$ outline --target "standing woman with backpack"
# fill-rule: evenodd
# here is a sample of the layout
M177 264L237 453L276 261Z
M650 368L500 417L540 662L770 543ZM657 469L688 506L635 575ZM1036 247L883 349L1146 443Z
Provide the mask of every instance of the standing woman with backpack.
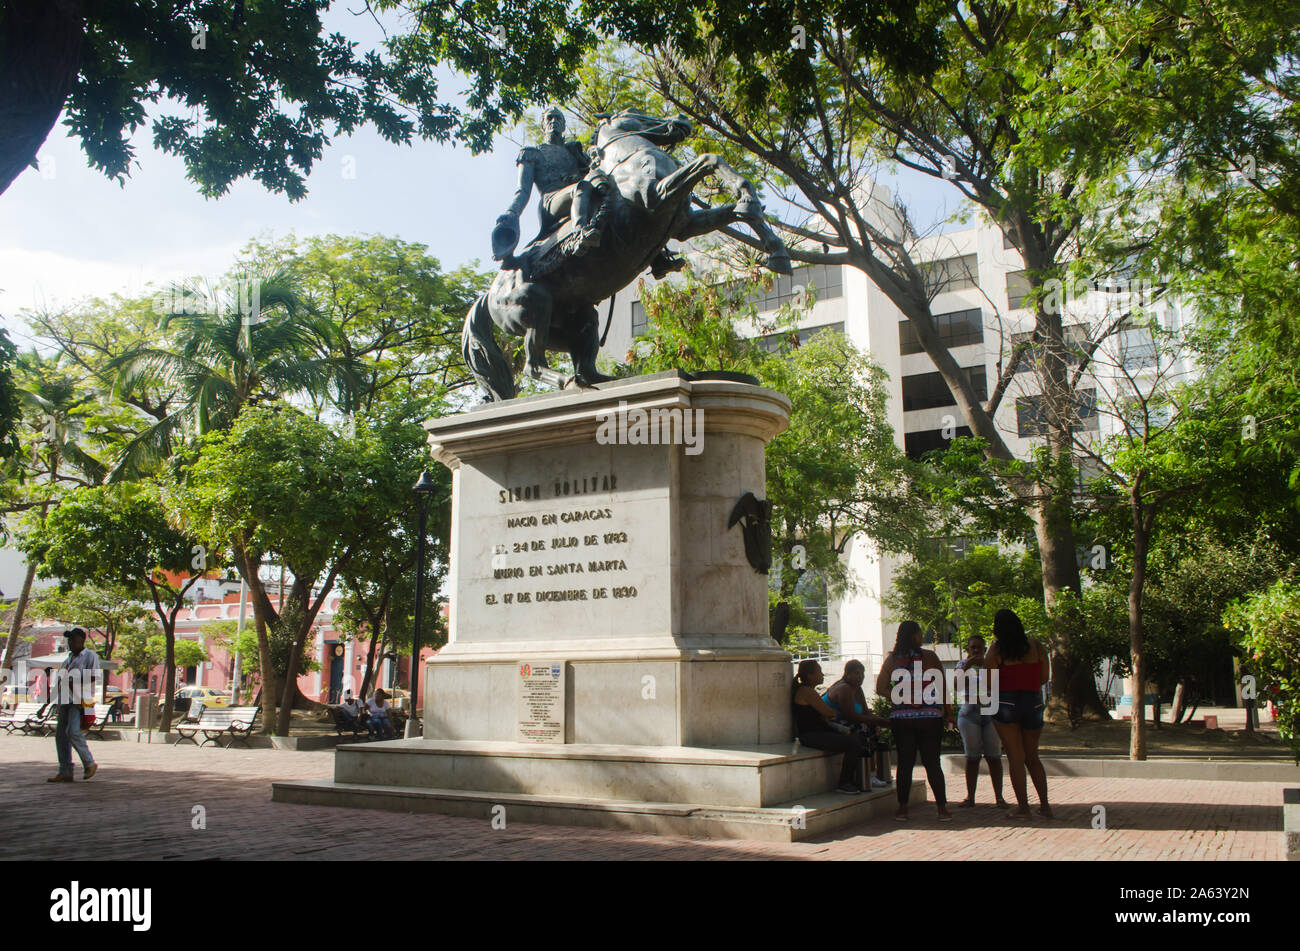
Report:
M1042 686L1049 679L1049 663L1047 651L1035 640L1027 636L1022 622L1012 610L1002 609L995 614L993 626L994 642L987 652L985 666L998 671L997 694L1000 705L994 723L1008 760L1008 768L1018 808L1007 815L1012 819L1027 819L1031 817L1027 799L1026 771L1032 780L1040 801L1039 813L1046 818L1053 817L1048 798L1046 774L1037 751L1044 722Z
M940 761L940 749L945 721L952 721L951 712L947 706L946 687L942 663L934 652L922 648L923 632L916 622L908 620L899 624L894 649L884 658L876 683L876 693L893 701L890 722L898 753L896 784L899 806L894 817L900 821L907 821L913 769L919 751L938 810L938 819L948 822L953 817L946 805L946 788ZM896 670L898 675L901 700L893 697ZM917 683L918 672L922 679Z

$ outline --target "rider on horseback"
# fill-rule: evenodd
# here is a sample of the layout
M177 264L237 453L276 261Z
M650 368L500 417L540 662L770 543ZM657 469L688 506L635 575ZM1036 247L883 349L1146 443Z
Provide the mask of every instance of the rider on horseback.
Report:
M580 255L600 243L600 229L591 225L597 192L605 187L603 177L577 141L564 141L565 122L562 112L554 106L543 113L542 122L547 140L539 146L523 148L517 160L519 171L518 186L508 211L499 217L493 233L493 258L503 261L503 268L519 267L520 263L513 253L519 238L518 218L527 205L535 185L540 196L538 207L541 230L533 245L558 231L567 220L572 219L574 227L574 253Z
M492 234L493 258L502 261L502 269L522 268L527 275L556 243L560 254L580 256L600 244L602 220L596 210L606 190L612 186L606 174L599 169L598 152L589 155L577 141L564 141L565 121L562 111L553 105L543 113L542 120L546 141L539 146L523 148L518 156L519 174L517 189L507 212L499 216ZM519 238L519 217L530 198L535 185L539 193L540 233L517 258L514 254ZM684 266L681 260L664 248L650 265L656 278ZM547 241L571 220L573 229L561 240ZM556 262L551 254L551 267Z

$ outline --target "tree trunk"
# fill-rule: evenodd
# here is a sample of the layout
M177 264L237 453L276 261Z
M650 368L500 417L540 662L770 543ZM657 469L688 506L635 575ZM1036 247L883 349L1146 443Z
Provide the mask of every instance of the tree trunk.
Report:
M1133 572L1130 584L1129 603L1130 648L1135 691L1131 719L1130 760L1145 760L1147 756L1144 720L1145 711L1146 671L1142 609L1142 603L1153 514L1153 509L1144 510L1141 498L1143 476L1139 472L1130 491L1130 503L1133 526ZM1154 706L1158 716L1159 701Z
M380 629L372 620L371 638L369 644L366 667L361 690L361 696L365 698L369 693L375 671L375 660L378 648L386 635L386 630L379 634Z
M319 706L318 702L304 696L298 687L297 680L302 655L321 608L337 576L337 566L331 570L321 587L321 592L313 604L312 599L312 583L296 578L290 593L291 601L297 604L301 618L299 629L295 633L290 653L283 687L278 721L283 735L289 735L291 713L295 706L308 709Z
M313 624L313 620L304 604L302 614L303 620L299 630L295 634L289 657L280 703L277 727L277 734L288 737L291 727L291 716L295 703L295 694L301 696L297 686L297 680L300 658Z
M164 702L162 719L160 725L160 731L166 733L169 729L174 712L175 638L175 632L174 623L168 623L166 619L162 618L164 630L165 647Z
M1186 706L1185 702L1186 692L1185 681L1179 680L1176 686L1171 713L1171 722L1175 724L1180 723Z
M1101 701L1091 669L1072 655L1068 641L1064 633L1055 633L1051 643L1050 694L1046 710L1049 719L1075 721L1083 718L1110 719L1109 712ZM1073 529L1068 510L1062 511L1061 506L1047 503L1035 509L1035 532L1040 554L1045 606L1050 613L1054 609L1062 592L1080 590L1079 573L1075 550Z
M267 629L267 613L269 602L257 573L257 566L243 549L235 548L236 565L247 585L254 612L254 622L258 643L260 694L262 710L263 733L268 736L275 735L277 720L277 684L271 662Z
M1072 427L1074 420L1074 389L1070 386L1061 316L1045 312L1040 304L1036 318L1036 330L1042 338L1046 359L1040 378L1046 404L1053 408L1048 420L1047 447L1051 458L1061 464L1062 472L1049 473L1046 481L1028 487L1011 482L1009 487L1020 496L1042 499L1031 506L1040 557L1045 607L1050 613L1062 591L1081 592L1073 526ZM1014 459L994 420L976 394L969 379L934 328L928 305L889 293L891 281L865 261L858 266L890 296L908 318L921 345L942 376L973 434L987 442L986 457L1006 463ZM1055 634L1052 640L1050 695L1045 714L1052 720L1091 717L1109 721L1109 712L1101 701L1091 669L1074 657L1064 634ZM1042 268L1051 262L1030 254L1025 261L1030 269Z
M0 0L0 108L0 194L32 163L58 118L76 79L79 70L84 24L78 0Z
M3 664L0 664L0 669L7 670L12 670L18 637L21 630L36 572L36 566L34 562L29 562L22 589L15 607L10 631L6 643Z

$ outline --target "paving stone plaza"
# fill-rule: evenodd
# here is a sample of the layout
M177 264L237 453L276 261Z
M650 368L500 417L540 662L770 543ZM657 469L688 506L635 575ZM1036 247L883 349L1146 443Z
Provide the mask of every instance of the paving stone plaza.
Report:
M88 783L46 785L52 772L53 739L9 737L0 742L0 818L7 859L86 860L172 859L337 860L375 855L420 860L461 859L640 859L663 860L747 859L998 860L1283 860L1282 783L1053 777L1055 819L1017 823L988 803L987 780L981 780L980 803L974 809L954 809L955 821L939 823L928 805L917 805L906 825L886 816L815 841L786 844L713 840L510 823L498 830L484 820L273 803L269 792L272 780L329 778L333 771L333 751L231 750L110 741L93 745L101 771ZM1106 830L1093 829L1094 805L1106 806ZM195 806L200 806L206 828L195 829Z

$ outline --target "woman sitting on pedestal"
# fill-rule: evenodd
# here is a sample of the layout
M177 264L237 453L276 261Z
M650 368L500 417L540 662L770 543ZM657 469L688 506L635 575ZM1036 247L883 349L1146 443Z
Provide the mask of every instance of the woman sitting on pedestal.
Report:
M859 785L862 739L860 735L848 732L848 727L839 732L830 724L836 718L836 711L824 702L814 688L825 680L819 663L813 660L806 660L800 663L792 691L792 713L796 733L801 744L814 749L844 754L837 791L844 794L856 794L862 791Z
M863 754L871 753L878 737L877 728L890 726L889 720L869 712L862 686L865 679L865 667L862 662L854 659L845 664L843 677L829 688L822 697L823 701L835 711L836 720L849 726L860 740ZM872 775L871 784L873 788L882 788L888 785L884 780Z

